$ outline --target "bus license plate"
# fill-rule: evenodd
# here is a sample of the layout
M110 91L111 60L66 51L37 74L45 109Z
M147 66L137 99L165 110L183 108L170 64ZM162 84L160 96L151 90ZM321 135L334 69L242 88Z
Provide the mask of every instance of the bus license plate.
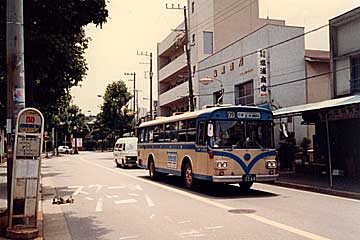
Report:
M256 180L256 175L254 174L246 174L248 175L243 175L243 182L255 182Z

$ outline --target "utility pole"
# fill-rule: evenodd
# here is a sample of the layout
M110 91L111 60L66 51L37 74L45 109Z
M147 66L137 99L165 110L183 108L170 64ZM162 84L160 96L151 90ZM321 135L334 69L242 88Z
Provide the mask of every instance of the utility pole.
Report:
M129 80L129 81L133 81L133 110L135 114L136 110L136 73L134 73L136 72L130 73L127 72L123 74L126 76L133 76L133 80Z
M153 118L153 96L152 98L153 92L152 94L153 88L153 66L152 68L153 62L153 56L151 52L148 54L146 51L145 53L141 51L142 52L137 52L137 55L140 56L146 56L150 58L150 71L149 75L150 79L150 115L151 121Z
M23 0L7 0L6 46L7 50L7 165L8 205L8 209L10 209L11 193L12 172L13 164L13 139L16 117L21 110L25 108L25 84L24 49L23 11Z
M191 52L189 44L189 33L188 26L187 9L185 5L182 9L180 6L180 3L176 8L173 3L170 8L167 3L166 5L166 9L177 10L183 10L184 14L185 35L185 48L187 60L188 78L189 104L189 108L191 112L193 112L195 107L194 106L194 98L193 87L192 78L191 59Z

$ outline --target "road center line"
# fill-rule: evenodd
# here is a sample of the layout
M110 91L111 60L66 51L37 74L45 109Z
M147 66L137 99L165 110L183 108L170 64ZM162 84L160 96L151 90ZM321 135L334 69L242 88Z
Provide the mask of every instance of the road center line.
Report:
M121 200L113 202L116 204L124 204L135 203L138 201L134 199L125 199L127 200Z
M173 192L190 198L228 211L230 210L234 210L234 208L208 199L185 191L174 188L151 181L133 176L124 172L115 170L93 162L84 159L84 158L80 157L80 160L97 167L103 168L104 169L115 173L121 175L147 183L164 189ZM318 240L330 240L330 239L308 232L287 225L253 214L246 214L242 216L248 217L259 222L278 228L309 239Z
M96 208L96 210L94 211L98 212L102 212L103 210L103 198L100 198L97 203Z
M145 197L147 203L149 207L154 207L155 205L149 196L146 194Z

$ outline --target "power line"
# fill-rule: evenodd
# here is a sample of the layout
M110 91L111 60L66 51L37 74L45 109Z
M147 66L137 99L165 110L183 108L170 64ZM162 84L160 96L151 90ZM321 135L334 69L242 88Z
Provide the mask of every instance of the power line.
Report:
M351 66L339 69L335 71L331 71L324 73L303 78L296 79L281 83L275 84L268 86L268 88L272 88L295 83L308 80L311 79L320 77L328 75L342 71L350 69L355 66L360 66L360 64L355 64ZM214 94L212 93L208 93L210 94L199 94L194 96L209 96ZM226 94L229 93L233 93L236 91L228 91L224 93ZM259 86L258 88L254 88L254 90L260 90ZM350 79L349 81L351 81Z
M293 37L289 38L285 40L272 45L268 46L262 49L270 49L275 47L286 43L309 34L320 30L326 27L330 24L326 24L314 29L313 29L309 31ZM229 63L233 61L239 60L241 58L247 57L257 53L259 51L257 50L252 52L251 52L242 56L238 57L219 63L206 67L197 70L198 73L221 65Z

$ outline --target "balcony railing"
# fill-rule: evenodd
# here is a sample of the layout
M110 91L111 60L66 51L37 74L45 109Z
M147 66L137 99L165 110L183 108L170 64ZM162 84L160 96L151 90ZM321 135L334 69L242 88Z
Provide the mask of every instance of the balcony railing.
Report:
M175 74L187 66L186 59L186 54L183 54L177 58L161 69L159 71L159 82L160 82Z
M176 101L183 97L188 95L188 83L186 82L182 83L182 84L175 87L159 95L159 102L160 106L163 106L175 101Z

